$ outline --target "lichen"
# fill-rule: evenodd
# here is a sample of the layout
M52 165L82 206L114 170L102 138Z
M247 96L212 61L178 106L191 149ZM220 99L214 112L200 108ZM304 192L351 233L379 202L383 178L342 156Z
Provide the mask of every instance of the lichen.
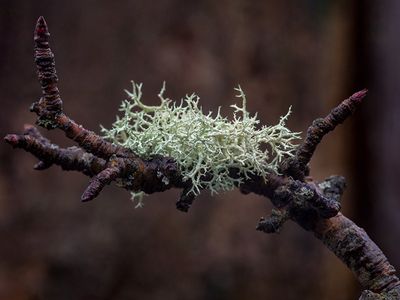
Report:
M102 128L103 136L115 143L128 148L144 159L156 155L170 156L176 160L184 179L192 181L192 192L197 195L203 189L208 189L213 193L232 189L251 175L258 175L265 178L267 174L278 173L278 166L285 157L292 156L296 147L295 140L299 139L300 134L289 130L284 124L291 112L290 107L287 114L281 117L277 125L269 126L259 126L260 122L257 118L257 114L251 116L246 107L246 97L240 86L234 89L238 92L236 96L242 99L242 106L232 104L233 116L231 120L221 115L219 107L216 113L203 113L202 108L199 104L199 98L196 94L187 95L179 104L164 97L165 82L158 96L161 101L160 106L149 106L142 103L142 85L132 82L132 91L125 91L130 99L123 101L119 110L123 113L123 117L117 117L111 129ZM240 177L233 178L228 174L233 168L238 170Z

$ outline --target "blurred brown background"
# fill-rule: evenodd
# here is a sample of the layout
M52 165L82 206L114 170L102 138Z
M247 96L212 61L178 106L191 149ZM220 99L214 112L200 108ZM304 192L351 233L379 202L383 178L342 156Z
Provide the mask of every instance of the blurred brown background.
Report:
M400 201L398 196L400 161L399 81L400 67L400 2L396 0L370 1L337 1L329 0L271 1L221 0L184 1L172 0L148 1L49 1L0 0L0 135L22 131L23 123L33 123L36 117L28 111L30 104L40 96L32 55L32 33L37 18L43 14L49 24L65 110L70 116L90 129L99 130L99 124L110 126L131 79L144 83L145 100L154 104L162 81L167 80L167 96L176 99L194 91L199 94L205 110L227 107L235 100L233 87L240 83L248 96L250 112L258 112L263 124L275 123L291 104L294 112L288 124L293 130L304 131L313 119L326 113L336 104L357 90L368 87L371 93L357 114L323 141L312 163L312 175L319 180L334 173L347 176L348 186L344 199L344 213L364 227L399 270L400 266ZM257 299L357 299L361 289L347 268L309 233L289 222L279 235L265 235L254 230L257 220L272 208L267 200L253 195L245 196L236 191L211 197L205 192L187 215L174 209L178 190L149 196L143 209L135 209L126 191L110 186L93 202L83 204L78 200L89 179L79 174L63 172L55 167L43 172L31 170L36 159L21 150L14 150L0 142L0 299ZM53 141L65 146L70 145L61 132L44 132Z

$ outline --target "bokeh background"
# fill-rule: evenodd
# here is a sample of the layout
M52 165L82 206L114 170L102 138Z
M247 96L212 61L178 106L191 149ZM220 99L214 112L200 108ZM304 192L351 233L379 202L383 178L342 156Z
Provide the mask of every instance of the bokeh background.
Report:
M355 91L367 87L370 91L361 110L322 142L312 162L312 175L318 180L333 174L346 175L348 186L344 199L344 213L363 226L399 270L400 266L400 202L399 198L400 154L400 81L400 0L365 1L303 0L296 1L186 0L52 1L0 0L0 135L22 131L23 123L34 123L35 116L28 111L30 104L40 96L32 55L32 33L37 18L43 14L49 24L65 110L70 116L90 129L98 131L99 125L110 126L131 79L144 83L144 99L153 104L163 81L167 80L167 96L178 100L187 93L197 92L206 111L222 105L226 114L231 113L227 107L235 101L233 88L240 82L248 97L250 112L258 112L263 124L275 123L291 104L294 111L288 125L295 131L304 131L312 120L327 113L331 108ZM0 299L14 300L33 299L330 299L358 299L360 288L349 270L313 236L292 223L288 223L279 235L267 235L254 231L258 218L269 213L271 207L267 199L234 191L213 197L206 193L200 196L188 214L175 210L178 190L148 196L144 209L135 209L126 191L110 186L93 202L83 204L78 200L88 181L83 175L62 171L55 167L43 172L31 170L36 159L21 150L14 150L0 142ZM72 145L61 132L44 132L53 141L63 146Z

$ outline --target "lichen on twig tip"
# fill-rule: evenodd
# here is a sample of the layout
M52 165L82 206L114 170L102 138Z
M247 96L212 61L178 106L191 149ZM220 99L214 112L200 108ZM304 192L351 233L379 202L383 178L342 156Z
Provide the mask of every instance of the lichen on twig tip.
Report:
M188 191L198 195L202 189L208 189L213 193L230 190L241 183L251 175L257 175L265 178L267 174L278 173L278 166L285 157L292 156L296 148L295 140L300 139L300 133L290 131L285 125L285 122L290 114L290 110L276 125L257 127L259 121L256 114L251 117L246 107L246 97L240 86L234 89L238 92L236 96L242 99L242 105L231 105L234 111L232 120L222 116L219 108L216 114L211 112L204 114L199 103L199 97L195 94L188 95L178 104L165 97L165 82L159 94L161 103L157 106L149 106L142 103L142 84L132 83L132 91L126 91L129 99L122 102L120 109L124 116L117 118L111 129L102 128L103 135L114 143L130 149L140 157L147 158L157 155L168 156L173 158L177 162L184 179L192 182L192 188ZM232 169L237 170L239 176L233 177L230 173Z

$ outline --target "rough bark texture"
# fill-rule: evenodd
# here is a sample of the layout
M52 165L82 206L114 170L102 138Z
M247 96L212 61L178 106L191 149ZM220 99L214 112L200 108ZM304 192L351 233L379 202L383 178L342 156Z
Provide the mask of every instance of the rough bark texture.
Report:
M363 294L360 299L400 299L400 285L398 277L395 274L396 271L379 248L369 237L366 232L340 213L333 217L327 220L319 220L313 230L316 237L322 241L332 252L350 268L358 279L362 287L367 290Z
M309 129L305 140L299 147L295 157L282 164L282 176L272 175L266 180L255 176L239 187L243 193L256 193L269 198L277 209L272 212L271 216L261 220L257 229L268 233L277 232L289 218L306 230L311 231L341 260L351 269L365 290L360 299L399 299L400 283L393 268L382 252L364 231L340 213L340 197L344 189L344 179L338 176L329 178L323 182L317 183L307 176L309 171L307 166L323 136L334 129L352 114L366 94L366 89L346 99L322 119L317 119ZM4 140L16 148L22 148L37 157L40 162L34 167L39 170L45 169L54 164L61 166L64 170L76 170L92 177L88 187L81 197L84 202L96 197L106 185L114 181L127 190L140 191L151 193L163 191L175 187L183 189L182 197L177 204L177 208L183 211L187 211L195 198L185 192L190 187L190 183L184 182L173 159L166 157L155 157L150 160L143 160L128 149L112 144L70 119L62 110L62 102L57 85L58 79L56 74L54 56L49 46L49 32L42 16L37 23L34 36L35 46L35 61L37 66L39 81L42 87L43 97L32 105L32 109L38 116L37 124L48 129L58 128L64 131L67 137L76 142L80 147L72 147L64 149L52 144L33 127L28 124L23 135L11 134L6 136ZM164 183L163 177L168 178L168 184ZM234 169L231 176L235 176Z
M336 107L324 118L319 118L313 121L312 125L308 129L306 138L302 144L298 149L294 158L292 159L288 159L283 168L283 172L287 175L302 180L309 172L308 165L318 145L324 136L346 120L355 110L367 93L366 89L353 94L350 98L343 101L340 105Z
M38 116L37 124L48 129L59 128L64 131L67 137L77 142L79 146L85 150L98 156L107 159L114 155L129 155L129 151L111 143L106 141L91 131L86 130L83 126L79 125L63 113L62 106L62 102L57 85L58 79L56 72L54 55L49 46L49 40L50 34L46 23L43 17L40 17L35 28L34 39L35 44L34 51L35 62L37 67L37 74L42 89L43 97L38 101L32 104L31 111L35 112Z

